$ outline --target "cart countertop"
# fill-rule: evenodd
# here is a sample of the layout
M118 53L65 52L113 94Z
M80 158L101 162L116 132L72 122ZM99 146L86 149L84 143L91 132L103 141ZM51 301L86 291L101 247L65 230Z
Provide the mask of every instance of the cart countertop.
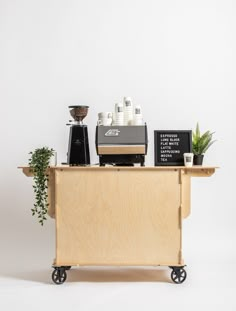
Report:
M172 170L181 169L190 170L195 169L193 170L211 169L215 169L220 167L213 166L209 166L195 165L191 167L183 166L143 166L145 167L139 166L114 166L110 165L106 166L93 165L81 166L58 165L56 166L50 166L50 168L55 169L73 169L71 170L78 169L115 169L113 170L122 169L138 169L145 170L149 169L158 170ZM27 166L19 166L18 168L22 169L23 168L29 168L29 166L25 165Z
M110 170L117 171L127 170L134 171L132 170L143 171L150 171L148 170L157 171L181 171L185 174L187 174L191 176L211 176L215 171L218 167L214 166L194 166L190 167L182 166L147 166L143 167L139 166L100 166L96 165L86 166L75 166L63 165L59 165L57 166L53 166L49 167L49 171L52 170L69 170L73 171L78 170L102 170L106 171ZM33 172L30 171L30 167L28 166L19 166L18 168L23 170L23 173L27 176L33 176Z

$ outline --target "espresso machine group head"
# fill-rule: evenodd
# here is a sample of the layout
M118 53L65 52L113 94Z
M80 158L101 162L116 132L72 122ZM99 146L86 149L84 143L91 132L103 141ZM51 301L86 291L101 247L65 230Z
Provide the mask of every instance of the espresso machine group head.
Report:
M67 163L72 166L80 165L82 166L90 164L90 158L89 147L88 134L87 125L83 125L83 120L87 115L89 106L75 105L77 106L69 106L70 109L70 113L74 120L70 121L70 131L68 149L67 159Z

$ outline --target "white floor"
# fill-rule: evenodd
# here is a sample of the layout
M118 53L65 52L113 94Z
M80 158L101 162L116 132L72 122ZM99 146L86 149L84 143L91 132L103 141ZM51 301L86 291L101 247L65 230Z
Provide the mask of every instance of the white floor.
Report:
M51 277L52 268L43 260L34 265L29 257L24 263L16 260L14 265L10 264L2 268L0 280L0 310L30 310L44 310L50 306L54 310L127 310L199 310L219 310L236 311L236 277L235 264L227 262L205 263L190 262L186 268L188 273L186 281L180 285L172 283L170 277L170 269L166 267L111 267L107 268L101 267L87 267L73 268L67 273L68 277L66 282L62 285L52 284Z

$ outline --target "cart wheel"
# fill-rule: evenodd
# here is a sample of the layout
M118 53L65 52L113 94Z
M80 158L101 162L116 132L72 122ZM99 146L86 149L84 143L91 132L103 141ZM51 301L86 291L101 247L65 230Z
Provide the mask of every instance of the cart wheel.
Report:
M56 285L62 284L66 281L67 275L64 267L58 267L54 268L54 270L52 274L52 279L55 284L58 284Z
M171 277L172 281L177 284L180 284L184 282L187 276L187 274L186 270L182 267L170 267L172 268Z

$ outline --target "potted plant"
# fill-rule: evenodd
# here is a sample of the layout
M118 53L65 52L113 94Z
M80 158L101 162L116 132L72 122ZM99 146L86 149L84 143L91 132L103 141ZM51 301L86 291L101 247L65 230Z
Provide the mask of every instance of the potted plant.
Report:
M47 211L49 205L48 200L47 187L48 189L47 183L49 179L47 172L47 168L49 167L50 159L54 154L54 150L47 147L42 147L44 148L39 148L34 150L34 151L29 153L31 156L29 160L29 164L30 170L34 173L33 180L34 182L33 187L35 195L35 199L34 208L31 209L33 217L35 214L38 216L39 222L42 226L46 218Z
M195 133L193 130L192 139L192 149L194 156L194 157L193 161L194 165L202 165L205 152L209 149L209 147L216 141L214 140L213 142L212 138L214 133L209 131L207 131L203 134L201 135L199 127L199 124L197 123Z

